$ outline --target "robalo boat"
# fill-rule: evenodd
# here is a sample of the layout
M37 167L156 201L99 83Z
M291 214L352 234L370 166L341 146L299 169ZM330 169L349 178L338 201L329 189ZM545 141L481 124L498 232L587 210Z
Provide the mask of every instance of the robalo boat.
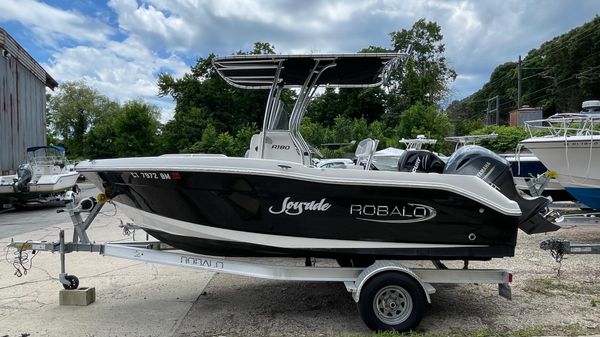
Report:
M155 157L108 159L80 162L76 168L94 182L134 223L159 240L180 249L196 253L220 256L282 256L331 258L347 261L371 261L383 259L441 259L484 260L514 255L518 227L530 234L558 230L546 208L547 198L526 198L516 192L509 164L506 160L481 147L467 146L460 149L445 163L430 152L403 162L400 172L370 170L377 141L368 139L358 144L356 169L341 170L313 167L311 158L317 151L306 142L300 133L300 125L312 96L319 87L360 88L380 85L393 69L401 65L407 55L392 53L365 54L291 55L239 55L215 58L212 65L225 81L238 88L269 89L262 132L252 137L246 159L220 155L166 155ZM280 99L281 92L288 87L298 89L297 99L289 116ZM427 163L435 163L435 174ZM405 151L412 156L420 151Z

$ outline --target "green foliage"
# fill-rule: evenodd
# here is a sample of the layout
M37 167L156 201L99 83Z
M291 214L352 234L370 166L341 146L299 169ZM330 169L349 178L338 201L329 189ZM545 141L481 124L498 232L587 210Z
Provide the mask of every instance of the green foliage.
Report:
M522 105L526 105L544 108L545 116L561 112L580 112L582 101L600 98L600 54L595 52L600 44L600 16L595 18L581 26L542 44L539 48L531 50L522 60ZM500 97L500 118L502 123L508 123L508 112L517 107L517 62L512 61L499 65L492 73L489 81L479 90L462 101L466 106L463 117L473 117L482 118L487 105L487 100L497 95Z
M75 157L84 155L86 151L86 145L84 141L85 136L89 129L95 125L104 123L108 117L113 115L119 108L118 103L112 101L105 96L101 95L95 90L88 86L83 82L65 82L60 85L56 94L50 97L48 104L48 110L47 117L49 128L54 131L50 134L62 140L70 156Z
M156 155L160 153L159 136L158 131L160 126L158 119L160 114L156 106L145 103L140 100L133 100L125 103L122 107L112 123L112 130L116 136L112 145L117 157L131 157L149 155Z
M397 128L399 135L405 138L414 138L418 135L424 135L428 138L437 139L438 142L433 149L439 150L445 147L445 143L444 138L451 133L452 127L447 115L439 110L435 105L426 105L420 102L417 102L403 113L399 124Z
M210 121L208 118L204 108L198 107L192 107L188 110L175 112L175 118L167 122L164 128L162 138L165 151L169 153L176 153L185 148L199 141L205 128Z
M241 128L237 132L235 136L235 148L233 152L227 154L235 156L244 156L247 149L248 149L251 139L254 134L259 134L260 130L254 122L253 124L246 125Z
M433 150L441 151L447 148L444 139L450 132L452 127L446 115L434 106L418 103L405 111L399 124L394 126L388 126L382 121L375 121L369 124L365 118L355 119L340 115L334 118L334 125L330 127L324 126L308 118L304 119L301 129L302 135L309 144L317 147L321 144L328 143L348 143L352 141L359 142L367 137L379 140L379 149L390 147L400 147L399 140L403 138L415 138L418 134L423 134L430 138L436 138L438 142ZM351 146L343 147L334 151L321 147L321 152L326 158L339 157L345 153L354 152L356 144Z
M82 158L88 158L92 159L103 158L112 158L117 156L114 144L115 140L118 136L112 122L109 121L95 125L85 136L85 140L86 148L81 157Z
M449 91L449 83L456 78L456 73L448 64L444 55L445 46L442 42L441 28L437 23L420 19L409 29L391 33L393 49L397 51L404 51L411 47L411 56L404 66L394 72L391 78L390 95L388 95L387 105L388 117L397 122L402 112L418 102L428 105L439 104L447 95Z
M116 111L108 118L93 126L85 136L85 150L82 154L88 158L130 157L156 155L162 153L162 147L160 141L160 124L158 120L160 116L157 106L145 103L141 100L134 100L125 103L120 109Z
M528 138L528 133L523 127L498 126L488 126L474 131L470 134L477 135L496 133L497 137L495 138L485 139L478 143L480 145L498 153L507 153L514 152L519 142L524 139Z
M158 108L139 100L127 102L122 106L97 92L83 82L64 82L59 88L58 92L48 99L48 122L49 127L48 144L59 144L65 146L71 159L82 158L106 158L120 156L130 156L153 155L161 153L162 149L159 137L160 124L158 120L160 116Z
M244 145L243 150L240 147L240 141L231 136L228 132L218 132L212 123L208 123L202 134L201 140L188 147L184 148L181 152L186 153L206 153L223 154L233 156L240 156L244 154L242 152L248 147L249 141ZM246 129L237 134L245 137L253 129L249 128L244 128Z
M380 88L350 89L342 89L336 90L331 88L327 88L324 93L316 97L311 103L308 108L307 115L317 122L329 126L333 125L336 116L344 116L359 119L364 118L370 123L380 118L384 114L385 92Z
M454 122L454 135L466 135L470 134L476 130L480 129L485 127L485 123L480 119L460 119Z
M327 132L330 132L329 128L318 123L312 121L311 117L307 117L303 119L301 126L301 133L305 140L310 144L317 147L321 144L333 142L333 138L328 137Z
M216 129L212 123L208 123L202 132L202 136L200 140L189 147L184 148L182 151L184 153L217 153L218 149L214 147L218 137L218 134Z

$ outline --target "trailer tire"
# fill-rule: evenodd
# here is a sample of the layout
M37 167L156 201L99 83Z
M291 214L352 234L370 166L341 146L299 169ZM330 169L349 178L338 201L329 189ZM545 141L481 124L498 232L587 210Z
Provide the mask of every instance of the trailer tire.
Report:
M79 284L79 280L76 276L72 275L66 275L65 278L68 282L69 280L69 284L63 284L63 287L68 290L73 290L78 288Z
M395 331L402 332L415 329L421 321L426 304L426 298L423 288L413 277L401 272L384 272L380 274L372 277L362 288L358 305L358 309L361 316L366 325L371 329L377 331Z

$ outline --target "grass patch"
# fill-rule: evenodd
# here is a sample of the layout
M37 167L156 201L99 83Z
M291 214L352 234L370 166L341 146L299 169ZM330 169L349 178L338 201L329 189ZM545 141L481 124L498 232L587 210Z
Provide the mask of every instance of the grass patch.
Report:
M594 291L595 289L587 287L577 284L561 281L557 279L553 278L541 278L539 279L531 279L527 281L523 289L527 292L537 293L545 295L552 295L558 292L566 292L578 294L587 294Z
M600 297L593 297L590 301L590 303L592 307L596 307L600 306Z
M559 326L535 326L517 330L503 329L494 329L470 330L452 329L448 331L432 332L411 332L402 334L395 332L382 332L366 334L343 336L346 337L451 337L531 337L549 335L576 336L580 336L592 334L599 334L600 328L596 329L591 329L583 327L577 324L573 325Z

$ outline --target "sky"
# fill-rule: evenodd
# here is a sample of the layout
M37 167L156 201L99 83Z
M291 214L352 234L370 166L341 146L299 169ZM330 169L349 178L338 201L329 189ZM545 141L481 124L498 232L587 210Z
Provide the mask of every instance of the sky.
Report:
M157 78L159 73L164 72L180 78L200 58L210 54L227 55L242 50L251 50L255 41L270 42L278 53L331 53L354 52L369 46L391 47L390 33L410 28L414 22L422 18L437 22L442 28L447 59L459 76L452 84L449 100L464 98L479 89L488 80L493 69L501 63L512 61L548 40L593 19L600 11L600 0L489 0L485 1L399 0L262 0L113 0L105 1L83 0L0 0L0 25L36 59L57 82L82 80L102 94L121 102L141 98L161 108L163 123L172 117L175 104L170 97L158 97Z

